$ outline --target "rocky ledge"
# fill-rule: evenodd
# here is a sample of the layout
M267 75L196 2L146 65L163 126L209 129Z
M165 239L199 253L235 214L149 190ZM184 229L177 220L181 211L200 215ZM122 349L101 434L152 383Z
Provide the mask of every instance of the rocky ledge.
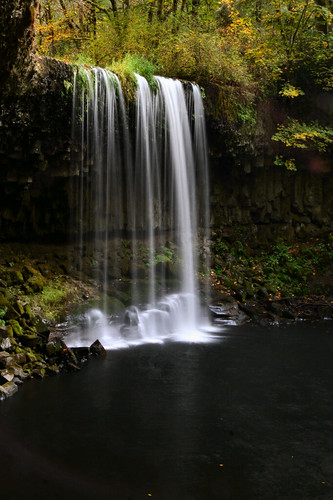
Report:
M93 285L82 284L65 273L68 262L68 253L65 248L58 252L55 247L42 250L34 246L30 250L14 245L1 245L0 250L0 401L17 392L19 386L28 379L48 377L63 371L76 371L80 369L80 364L91 356L106 353L98 340L85 349L72 349L68 347L54 326L61 319L72 303L79 304L93 296Z
M310 321L315 322L333 320L333 298L316 296L306 297L288 297L276 299L271 298L251 300L243 303L228 295L224 295L215 301L214 305L210 306L212 321L218 325L238 325L250 323L262 326L276 326L288 323L293 323L299 321Z
M26 379L41 378L57 374L61 371L73 371L80 370L80 363L85 362L91 355L100 355L105 354L105 350L97 339L90 347L70 349L61 339L56 338L52 338L52 333L46 330L42 334L30 335L22 333L18 338L13 335L11 327L0 327L1 342L0 347L0 401L9 397L16 393L19 387ZM17 321L15 326L19 325Z

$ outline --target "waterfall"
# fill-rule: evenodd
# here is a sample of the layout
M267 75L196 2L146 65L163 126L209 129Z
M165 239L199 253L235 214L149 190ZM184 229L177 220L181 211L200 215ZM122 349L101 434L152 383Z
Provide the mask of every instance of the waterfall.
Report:
M120 81L114 74L102 68L81 69L74 77L73 110L72 211L71 228L78 258L76 268L81 279L90 274L97 282L103 298L101 306L85 313L87 327L75 327L68 340L73 345L81 345L88 341L84 338L97 328L100 339L108 348L135 341L158 341L181 332L185 335L198 331L201 319L198 285L199 266L208 269L207 250L209 218L207 153L204 116L201 94L198 86L162 77L155 77L155 89L151 89L144 77L136 74L137 84L135 104L130 109L128 117ZM112 297L124 302L127 308L123 314L111 317L109 307ZM201 233L198 238L198 225Z

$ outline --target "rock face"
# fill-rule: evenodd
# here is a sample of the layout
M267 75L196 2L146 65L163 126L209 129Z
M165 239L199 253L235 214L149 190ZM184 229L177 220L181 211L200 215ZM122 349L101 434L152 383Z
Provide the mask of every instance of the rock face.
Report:
M312 172L308 169L292 172L273 166L252 167L250 173L242 166L230 168L221 164L212 171L211 227L234 239L239 239L252 245L255 240L264 243L281 237L287 241L310 238L332 231L333 211L333 202L331 194L333 189L333 178L330 171Z
M8 0L1 10L0 51L2 64L0 70L1 89L0 103L0 238L5 240L12 239L39 240L50 238L68 239L71 205L76 203L71 190L71 175L76 169L71 163L73 156L79 161L79 154L72 155L71 138L72 104L71 86L74 68L68 64L52 59L39 57L34 54L34 17L39 3L35 0ZM281 167L272 166L276 151L272 150L272 143L269 139L273 131L277 110L268 103L261 109L256 131L246 137L221 120L208 119L208 137L211 156L211 225L214 230L238 240L237 230L242 227L242 237L250 241L272 241L278 236L286 239L311 237L333 230L332 165L315 156L306 158L298 172L289 172ZM326 97L319 96L312 103L315 109L328 116L332 111L332 106L326 106ZM207 92L206 109L211 114L214 107L214 97Z
M33 60L35 69L32 77L25 81L18 93L9 91L1 95L0 158L0 226L3 237L16 239L18 233L25 239L36 236L63 235L67 232L69 187L71 120L71 96L68 96L64 82L72 80L73 70L71 66L54 60L35 56Z

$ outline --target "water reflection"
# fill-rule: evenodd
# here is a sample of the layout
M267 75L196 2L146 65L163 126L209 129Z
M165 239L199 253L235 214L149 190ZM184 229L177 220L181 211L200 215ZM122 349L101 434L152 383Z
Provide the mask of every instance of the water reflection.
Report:
M92 359L77 373L26 383L16 395L1 405L0 421L1 455L1 491L9 499L25 498L140 499L147 498L193 500L254 500L332 498L331 465L333 445L332 395L333 391L332 356L333 324L327 322L316 326L301 324L280 328L226 327L220 339L228 338L227 342L198 343L182 342L147 343L126 349L112 350L102 359Z

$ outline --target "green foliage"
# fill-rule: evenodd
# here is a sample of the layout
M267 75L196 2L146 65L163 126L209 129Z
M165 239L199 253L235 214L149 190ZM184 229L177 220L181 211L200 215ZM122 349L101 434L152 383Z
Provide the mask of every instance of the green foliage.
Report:
M252 134L257 119L256 108L258 100L267 95L273 95L279 98L293 100L304 94L303 87L309 96L311 87L330 91L333 87L332 48L333 44L332 11L330 4L311 0L214 0L207 2L160 0L141 0L137 2L129 0L97 0L86 2L79 0L41 0L41 13L38 34L39 50L41 54L55 56L82 64L96 65L109 68L117 74L127 95L134 97L136 85L134 73L138 73L146 77L153 89L156 85L153 74L194 81L205 87L208 83L216 89L213 112L246 134ZM311 124L295 133L306 133L306 139L296 140L294 147L302 148L302 144L321 153L330 142L330 132L315 124ZM273 138L286 144L294 135L291 124L287 124L284 129L279 129ZM276 164L283 164L290 169L295 169L295 162L292 158L282 159L277 157Z
M284 124L278 125L278 131L272 136L272 140L282 142L287 148L298 149L305 149L322 153L327 152L330 146L333 142L333 128L320 126L316 121L309 124L293 119L290 119L285 126ZM275 160L275 165L285 165L290 170L296 170L295 159L285 159L281 156L277 156Z
M139 74L145 77L149 84L152 89L157 89L157 83L154 77L157 68L154 64L147 60L142 56L127 54L123 60L119 61L115 61L111 64L110 69L119 76L122 82L123 86L127 87L128 85L136 87L136 83L135 73Z
M293 158L285 158L281 155L277 155L275 158L274 165L281 167L285 167L288 170L292 171L296 171L297 169L295 161L297 161Z
M218 278L220 284L226 292L241 293L242 299L255 296L263 290L273 297L300 295L304 295L310 291L310 282L325 272L332 272L333 260L333 248L332 239L325 242L309 242L303 245L290 245L279 239L270 248L263 250L257 250L254 254L251 249L239 241L231 244L218 238L213 244L212 249L215 260L215 265L213 272Z
M153 262L154 262L155 265L161 262L163 263L168 262L172 262L172 261L174 257L173 253L171 249L167 247L163 247L161 250L161 252L156 254Z

